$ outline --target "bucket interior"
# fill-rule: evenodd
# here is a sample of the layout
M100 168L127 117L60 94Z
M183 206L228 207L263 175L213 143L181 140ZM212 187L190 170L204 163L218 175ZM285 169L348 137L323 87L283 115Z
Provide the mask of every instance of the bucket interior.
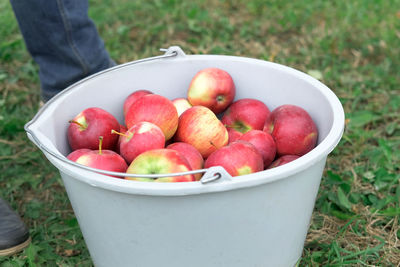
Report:
M105 109L116 117L120 123L124 124L122 107L126 97L135 90L145 89L164 96L170 99L187 96L187 90L191 80L198 71L207 67L216 67L226 70L233 78L236 88L236 100L244 98L253 98L263 101L271 111L278 106L284 104L296 104L307 110L317 125L319 133L318 144L322 142L331 130L334 118L334 110L326 95L317 88L312 79L304 79L302 73L280 65L258 60L253 60L244 58L223 56L185 56L184 58L155 60L136 64L127 64L88 78L76 84L56 97L55 101L41 115L38 129L55 147L61 154L66 155L71 151L68 144L66 136L68 121L74 117L81 111L89 107L99 107Z

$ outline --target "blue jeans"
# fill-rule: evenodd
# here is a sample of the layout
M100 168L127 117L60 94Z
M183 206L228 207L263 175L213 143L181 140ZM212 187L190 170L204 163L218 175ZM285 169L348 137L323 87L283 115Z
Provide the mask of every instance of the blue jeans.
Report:
M105 48L104 43L100 37L95 25L88 15L88 0L10 0L12 6L28 50L34 60L39 66L39 76L41 84L43 101L46 101L73 83L89 75L115 65Z

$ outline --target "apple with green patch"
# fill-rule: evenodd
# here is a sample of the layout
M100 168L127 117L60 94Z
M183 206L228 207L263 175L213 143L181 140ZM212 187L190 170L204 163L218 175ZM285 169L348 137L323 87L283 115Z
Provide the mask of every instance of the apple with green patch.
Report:
M209 108L202 106L195 106L185 111L179 118L179 122L175 137L175 141L185 142L195 147L199 151L203 158L207 158L211 153L224 146L228 143L228 133L226 128L216 116Z
M264 131L272 135L276 143L278 156L287 155L296 155L301 156L309 152L316 146L318 134L317 127L313 120L306 110L296 105L285 104L287 105L282 105L274 109L267 120L264 127Z
M262 156L253 145L245 141L239 140L233 142L226 146L221 148L214 152L209 156L205 162L204 167L209 168L215 166L221 166L232 176L237 176L249 174L261 171L264 169L264 165Z
M175 134L178 126L178 113L172 101L163 96L156 94L148 94L141 97L134 102L130 107L126 114L125 119L125 124L129 130L136 123L144 121L150 122L156 124L163 132L167 141Z
M77 115L70 121L67 132L67 139L72 150L76 150L81 148L85 148L94 150L98 148L99 144L99 136L103 136L103 149L115 150L118 140L118 136L111 134L111 130L120 131L120 125L116 118L110 113L103 109L96 107L92 107L84 110Z
M156 149L147 151L141 154L134 159L127 169L126 173L137 174L167 174L174 173L191 171L192 170L190 165L186 158L179 152L175 150L171 149L164 148L162 149ZM174 176L162 177L158 178L134 177L125 177L125 179L138 181L149 182L188 182L195 181L195 177L191 173L186 175Z
M226 127L243 134L251 130L263 130L264 125L266 120L270 113L269 108L262 102L256 99L248 98L243 98L245 99L240 99L231 104L224 114L221 120Z
M224 70L217 68L207 68L199 71L193 78L189 86L187 95L189 103L194 106L199 105L207 107L211 110L216 114L223 112L232 102L234 99L236 91L234 83L232 78L229 73Z

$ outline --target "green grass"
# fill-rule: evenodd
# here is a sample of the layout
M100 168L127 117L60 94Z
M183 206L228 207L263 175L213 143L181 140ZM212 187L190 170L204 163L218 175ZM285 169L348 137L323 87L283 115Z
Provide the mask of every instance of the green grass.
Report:
M96 23L110 53L117 62L121 63L160 54L158 48L179 45L188 54L226 54L264 59L287 65L316 76L333 90L340 99L346 112L347 123L343 138L338 146L329 157L321 184L304 250L299 266L399 266L400 258L400 151L400 0L310 1L211 0L207 1L148 1L104 0L91 2L90 15ZM7 200L18 211L29 226L33 241L29 248L16 256L0 258L0 266L92 266L91 260L58 172L26 137L22 126L37 113L40 91L37 68L27 52L8 0L0 0L0 196Z

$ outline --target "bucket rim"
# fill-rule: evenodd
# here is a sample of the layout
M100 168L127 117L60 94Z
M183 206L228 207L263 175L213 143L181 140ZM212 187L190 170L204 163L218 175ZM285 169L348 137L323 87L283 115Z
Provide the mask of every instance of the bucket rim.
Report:
M185 195L224 191L254 186L279 180L286 178L303 171L315 164L326 159L327 155L337 146L343 134L345 118L343 106L338 98L331 89L318 80L305 73L288 66L264 60L246 57L226 55L185 55L180 48L173 47L175 50L168 49L164 55L136 60L112 67L87 77L71 85L51 99L39 110L32 120L25 124L24 128L28 136L43 152L50 161L62 172L76 179L96 187L119 192L135 194L150 195ZM38 130L37 122L42 114L62 100L63 96L69 91L89 80L93 79L106 73L116 71L135 64L139 64L150 61L167 60L175 60L183 58L191 60L202 59L222 59L233 60L247 62L256 62L267 65L271 68L277 69L289 74L297 77L305 81L322 93L329 103L332 110L333 118L331 127L325 138L312 150L294 161L278 167L238 177L217 180L206 184L199 181L193 182L167 183L157 183L136 181L112 178L99 173L90 168L83 169L74 162L69 160L54 147L49 147L41 142L42 135ZM199 172L206 172L208 169L204 169ZM113 174L114 173L105 171L105 173ZM175 173L174 175L179 175L182 173ZM156 177L158 175L147 175Z

